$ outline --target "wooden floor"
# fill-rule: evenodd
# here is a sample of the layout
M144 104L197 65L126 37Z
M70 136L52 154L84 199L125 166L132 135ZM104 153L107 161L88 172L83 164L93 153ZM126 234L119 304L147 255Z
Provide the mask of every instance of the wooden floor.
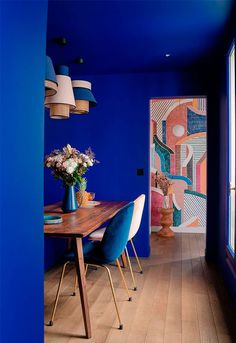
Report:
M207 266L204 259L205 239L205 234L178 234L172 239L157 239L156 234L152 234L151 241L151 257L147 259L142 259L144 274L135 273L138 286L138 292L132 292L133 302L128 302L116 267L111 267L120 308L124 328L123 332L117 329L118 324L112 300L111 293L105 271L101 270L89 270L87 276L88 293L93 334L93 338L88 340L83 338L84 330L81 314L79 295L71 296L73 290L74 268L69 266L65 279L53 327L45 326L45 343L74 343L78 342L109 343L155 343L164 342L169 343L173 342L194 343L200 342L205 343L213 343L218 342L223 343L236 342L236 321L235 315L221 281L216 272ZM49 319L61 269L56 268L45 274L45 325ZM127 280L131 287L131 279L129 273L125 272ZM136 270L138 265L133 263Z

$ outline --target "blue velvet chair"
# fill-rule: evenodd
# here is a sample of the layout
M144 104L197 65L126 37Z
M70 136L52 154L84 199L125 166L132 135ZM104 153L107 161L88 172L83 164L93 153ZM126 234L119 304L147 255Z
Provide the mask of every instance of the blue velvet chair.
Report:
M105 268L106 272L107 272L111 288L114 302L119 322L119 329L123 329L120 316L113 283L110 271L107 265L115 261L116 262L128 295L128 300L131 301L132 299L130 296L128 288L119 262L119 258L126 246L129 236L130 229L134 208L134 203L131 202L120 210L112 219L107 227L105 232L101 241L90 241L84 244L83 248L84 256L84 260L86 267L86 272L88 266L101 267ZM71 252L64 257L66 261L63 267L55 301L50 322L49 325L52 326L55 315L61 287L67 263L74 262L74 254ZM74 291L73 295L75 295Z
M132 220L129 235L128 241L131 243L131 246L134 252L135 257L139 267L140 273L143 274L143 270L136 251L133 240L134 237L137 233L139 229L141 222L144 206L145 200L145 196L146 195L142 194L134 200L134 208ZM106 227L100 229L95 231L91 234L90 233L89 239L96 241L98 240L101 241L106 229ZM130 259L127 247L126 246L125 251L125 252L127 259L133 282L133 290L136 291L137 287Z

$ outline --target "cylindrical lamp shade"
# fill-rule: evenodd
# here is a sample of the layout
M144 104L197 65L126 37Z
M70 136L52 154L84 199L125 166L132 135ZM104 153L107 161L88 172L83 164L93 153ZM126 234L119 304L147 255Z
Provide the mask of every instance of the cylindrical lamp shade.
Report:
M72 88L71 78L67 75L69 75L69 68L66 66L59 66L58 70L58 74L56 76L57 81L58 85L58 90L56 95L50 97L46 97L45 102L45 106L49 108L50 108L50 117L53 119L65 119L69 118L70 111L76 107L75 102L74 96Z
M57 92L58 85L57 83L56 76L51 58L48 56L46 56L46 61L45 80L45 96L52 96L56 94Z
M76 108L71 111L71 113L78 114L88 114L90 105L91 106L95 106L97 103L91 91L91 83L87 81L79 80L73 80L72 83L74 95L76 106Z

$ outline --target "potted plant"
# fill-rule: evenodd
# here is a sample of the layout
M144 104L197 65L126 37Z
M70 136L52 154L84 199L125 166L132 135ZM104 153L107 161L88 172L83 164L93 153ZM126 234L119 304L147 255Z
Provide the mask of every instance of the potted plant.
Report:
M62 207L63 212L67 213L76 211L78 207L74 186L83 182L83 175L87 172L88 168L93 166L96 162L94 154L90 148L83 153L67 144L68 145L61 150L57 149L51 152L52 153L45 157L45 167L52 169L52 175L57 179L62 180L65 191L63 200Z
M162 215L160 223L161 223L162 227L158 234L159 237L172 237L174 236L174 232L172 231L170 227L173 223L173 212L174 212L173 208L169 206L169 190L173 183L163 174L159 173L156 173L155 182L156 182L156 186L160 188L162 191L164 196L163 203L163 207L159 210Z

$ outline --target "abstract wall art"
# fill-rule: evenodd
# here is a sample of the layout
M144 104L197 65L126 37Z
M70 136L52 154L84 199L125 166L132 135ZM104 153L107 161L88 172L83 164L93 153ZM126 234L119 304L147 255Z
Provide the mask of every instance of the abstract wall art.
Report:
M150 154L151 166L150 170L151 174L151 224L153 231L160 226L160 214L158 209L163 206L163 195L162 190L158 188L155 182L155 176L157 172L165 174L173 183L169 192L170 204L174 209L173 220L174 232L205 232L206 228L206 204L207 196L206 191L207 149L207 102L205 97L197 97L193 98L150 99L151 123L151 131Z

